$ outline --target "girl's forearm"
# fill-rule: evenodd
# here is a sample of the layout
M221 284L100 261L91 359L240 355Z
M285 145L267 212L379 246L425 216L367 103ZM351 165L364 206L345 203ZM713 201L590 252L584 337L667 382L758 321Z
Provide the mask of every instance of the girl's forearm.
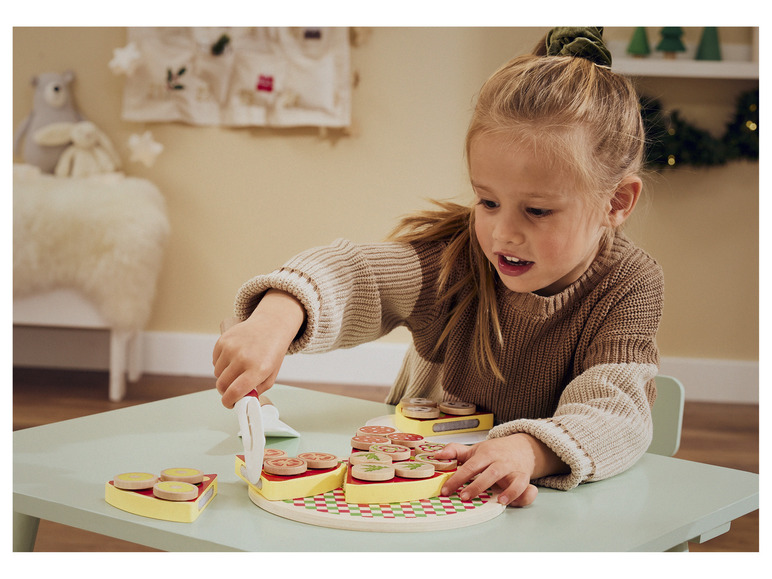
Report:
M559 458L555 452L537 438L525 433L517 433L510 436L520 437L528 446L533 454L534 466L533 472L531 476L534 479L557 474L564 474L570 472L570 467Z
M251 323L260 323L272 328L274 334L282 343L291 344L296 337L305 322L306 316L305 308L292 294L276 289L272 289L267 291L246 322Z

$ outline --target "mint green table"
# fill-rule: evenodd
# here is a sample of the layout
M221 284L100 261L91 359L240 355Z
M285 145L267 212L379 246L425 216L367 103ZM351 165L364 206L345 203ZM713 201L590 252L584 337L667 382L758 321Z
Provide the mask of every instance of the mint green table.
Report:
M728 530L731 520L758 509L759 475L649 454L630 470L606 481L584 485L567 493L542 488L535 503L526 509L510 508L490 522L459 529L419 533L379 533L335 530L298 523L264 512L249 500L246 484L234 474L234 455L242 451L235 414L221 406L218 394L213 390L14 432L13 470L14 550L32 550L40 518L168 551L592 551L657 551L681 548L688 541L704 541ZM104 484L121 471L156 471L175 466L193 467L218 475L219 493L194 523L176 523L145 518L116 509L104 501ZM391 406L278 385L269 392L284 421L303 435L296 439L268 438L268 445L285 449L290 454L314 450L348 455L350 436L369 419L393 412Z

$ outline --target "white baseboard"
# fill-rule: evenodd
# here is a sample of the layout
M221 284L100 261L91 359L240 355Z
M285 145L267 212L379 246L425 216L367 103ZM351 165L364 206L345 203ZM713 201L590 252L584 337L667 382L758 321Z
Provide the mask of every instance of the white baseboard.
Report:
M398 343L376 342L323 354L286 356L277 381L323 384L340 384L377 387L390 386L396 377L408 344ZM675 376L684 384L687 400L696 401L759 404L759 362L751 361L664 357L660 369L661 374ZM99 330L83 330L19 327L14 327L14 365L94 369L108 369L107 331L102 338ZM213 376L212 353L218 335L157 332L144 332L143 337L143 367L145 373L203 377Z

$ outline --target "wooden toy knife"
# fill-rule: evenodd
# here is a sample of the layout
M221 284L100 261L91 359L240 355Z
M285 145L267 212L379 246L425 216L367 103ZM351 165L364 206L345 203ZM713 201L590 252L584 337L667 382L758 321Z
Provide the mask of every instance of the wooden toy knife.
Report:
M265 439L260 402L256 391L253 390L233 405L238 417L244 451L246 470L246 477L251 483L256 485L261 476L265 449Z

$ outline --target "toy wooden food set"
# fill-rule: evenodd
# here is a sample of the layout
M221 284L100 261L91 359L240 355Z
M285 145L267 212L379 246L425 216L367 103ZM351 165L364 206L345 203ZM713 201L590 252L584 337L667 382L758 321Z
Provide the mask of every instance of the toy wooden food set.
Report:
M196 468L166 468L159 475L143 472L130 472L118 474L105 485L105 498L106 502L119 509L146 517L178 522L193 522L211 502L217 493L217 474L205 474Z
M430 399L422 398L406 398L401 400L396 409L394 417L395 426L402 432L418 434L425 437L484 431L490 430L493 426L494 418L493 414L488 412L478 412L474 404L458 401L449 401L438 403Z
M446 497L440 496L444 484L457 468L456 460L437 459L434 454L446 444L427 441L422 434L385 426L361 426L351 439L351 453L346 459L324 452L305 452L292 457L277 449L265 448L261 475L256 480L249 476L246 453L236 457L235 470L237 475L248 483L249 498L262 509L285 518L314 525L353 530L407 532L457 528L491 520L506 508L497 502L497 494L489 491L464 502L456 495ZM470 428L479 430L485 419L485 414L468 414L469 408L465 405L462 417L474 416L478 424ZM469 422L461 428L446 428L441 432L469 431ZM439 420L453 420L445 411ZM423 419L409 418L415 422ZM439 417L424 419L432 421Z

